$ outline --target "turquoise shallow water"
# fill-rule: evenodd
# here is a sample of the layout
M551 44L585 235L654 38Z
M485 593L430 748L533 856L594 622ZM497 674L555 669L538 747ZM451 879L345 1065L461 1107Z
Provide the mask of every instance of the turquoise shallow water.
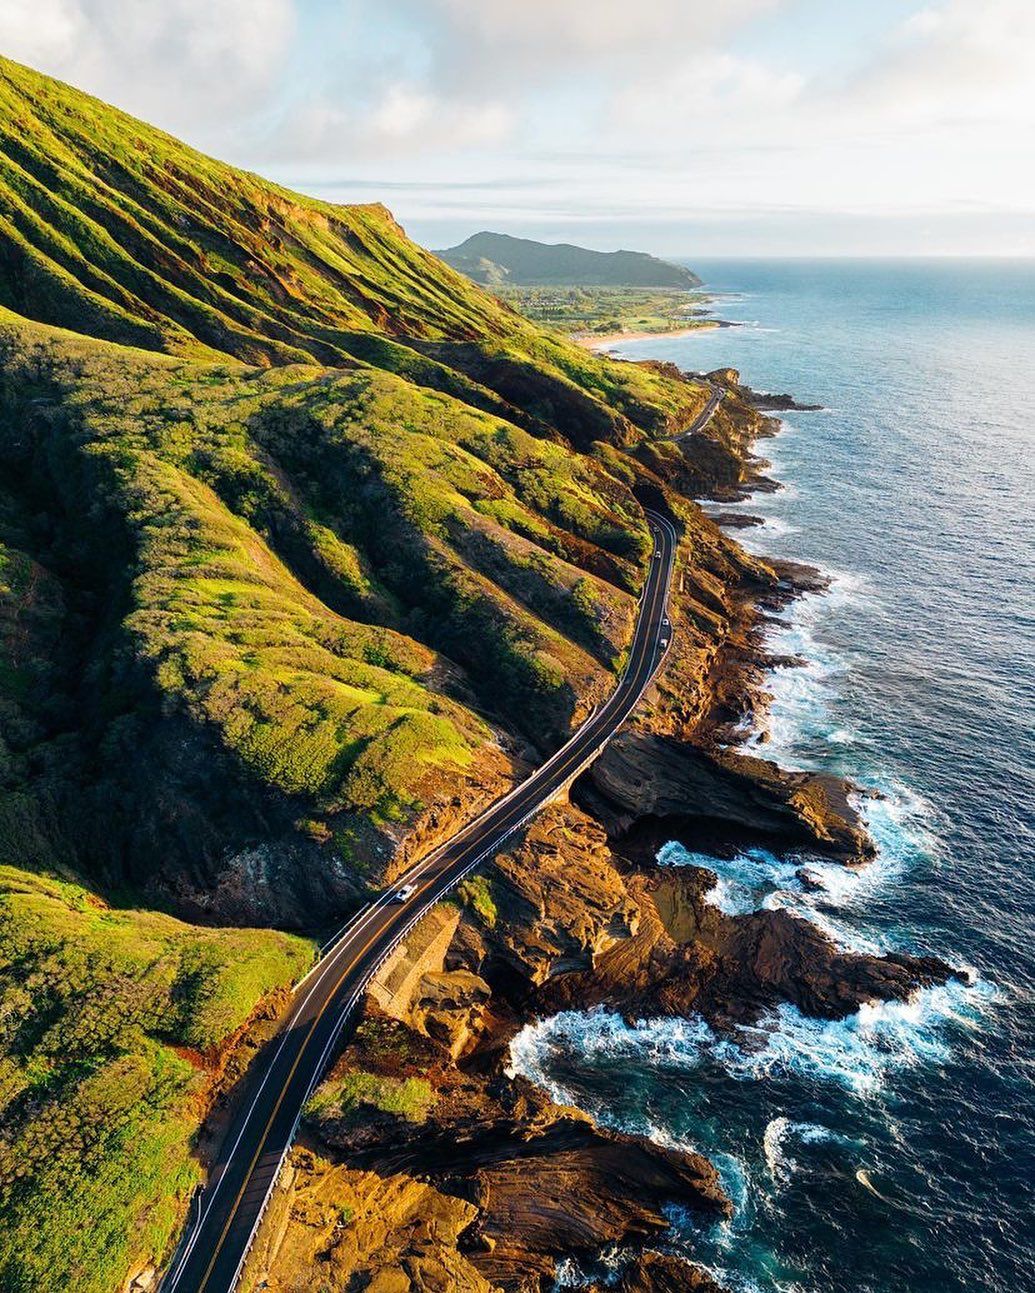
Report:
M820 1024L785 1009L737 1039L716 1039L700 1020L658 1021L633 1029L605 1013L569 1013L527 1030L515 1041L514 1064L609 1122L704 1151L718 1163L738 1206L733 1223L699 1232L688 1217L674 1216L674 1233L734 1289L845 1293L1018 1293L1035 1289L1035 1054L1032 1050L1035 919L1035 399L1035 267L1032 263L718 262L695 265L717 297L716 313L745 327L628 344L621 353L663 358L695 371L732 364L752 386L822 402L826 412L788 415L784 433L762 446L785 489L752 502L767 525L741 534L750 547L820 565L836 577L831 595L798 603L772 633L781 650L808 656L809 668L776 673L769 754L788 765L830 768L886 794L867 809L881 856L858 877L814 858L804 886L787 860L758 849L721 862L670 845L662 855L671 865L700 860L720 875L711 899L730 911L788 905L850 946L935 952L974 973L974 982L921 994L908 1005L869 1010L839 1024Z

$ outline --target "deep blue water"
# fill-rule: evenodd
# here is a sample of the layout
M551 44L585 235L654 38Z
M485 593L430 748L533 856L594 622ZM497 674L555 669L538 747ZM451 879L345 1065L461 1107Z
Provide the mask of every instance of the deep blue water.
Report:
M764 529L739 533L756 549L815 563L837 576L832 593L794 606L772 636L812 663L774 675L770 754L785 764L829 768L886 793L867 810L881 857L860 877L816 860L804 887L791 860L759 851L713 866L721 878L711 899L731 911L787 904L850 946L935 952L975 973L975 983L921 993L909 1005L868 1009L840 1024L817 1024L787 1008L740 1039L716 1039L700 1020L654 1021L632 1030L612 1015L570 1013L527 1030L515 1042L515 1064L606 1121L704 1151L717 1162L738 1205L732 1224L700 1231L677 1215L674 1233L734 1289L820 1293L1022 1293L1035 1289L1035 1053L1032 1046L1035 834L1035 263L718 262L695 265L717 296L715 312L747 326L625 346L629 357L657 356L697 371L732 364L752 386L822 402L827 412L791 414L780 438L760 445L785 488L748 506L768 519ZM689 855L669 845L663 858L676 866Z

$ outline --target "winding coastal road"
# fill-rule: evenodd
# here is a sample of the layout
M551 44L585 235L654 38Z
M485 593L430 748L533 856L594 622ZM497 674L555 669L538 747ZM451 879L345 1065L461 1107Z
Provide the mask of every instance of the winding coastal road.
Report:
M292 1008L281 1030L255 1062L248 1100L227 1133L208 1182L191 1211L191 1224L162 1286L162 1293L232 1293L266 1204L296 1132L303 1107L321 1077L342 1030L371 978L417 920L479 863L498 852L513 833L585 768L632 712L661 664L672 640L667 605L678 540L673 524L663 516L648 512L654 548L626 668L614 692L539 769L399 879L395 888L364 909L339 933L313 971L298 985ZM397 899L403 885L408 895L404 902Z
M727 393L724 387L709 383L710 387L709 400L702 411L694 420L690 427L670 438L674 442L679 442L687 439L703 430L714 414Z

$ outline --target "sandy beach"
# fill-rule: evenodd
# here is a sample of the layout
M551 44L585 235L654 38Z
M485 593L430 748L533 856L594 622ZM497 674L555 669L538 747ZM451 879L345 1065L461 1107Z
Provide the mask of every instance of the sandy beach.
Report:
M601 335L587 335L571 337L577 344L589 350L598 350L625 342L659 338L670 339L684 337L699 331L715 329L723 325L714 321L704 321L687 327L661 332L636 331L632 332L618 332Z

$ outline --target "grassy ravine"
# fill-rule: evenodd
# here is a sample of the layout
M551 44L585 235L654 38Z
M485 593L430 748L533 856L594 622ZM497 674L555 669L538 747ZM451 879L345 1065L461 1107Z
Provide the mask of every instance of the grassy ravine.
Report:
M166 135L62 84L0 58L0 1288L18 1293L111 1293L133 1268L166 1253L196 1171L189 1152L210 1077L197 1055L230 1037L266 992L291 980L311 956L310 943L267 929L228 930L219 923L315 925L339 915L382 879L414 826L506 783L506 741L549 749L610 686L627 646L650 541L641 504L683 460L657 438L689 423L707 391L666 368L608 362L531 323L409 241L382 206L340 207L304 198L199 154ZM426 1092L360 1086L340 1098L419 1115ZM149 903L209 923L206 928L147 910ZM469 897L489 920L492 897L475 886Z
M428 774L461 775L488 734L484 721L448 694L450 670L434 647L469 669L468 683L487 709L502 710L530 732L563 732L577 697L602 684L631 630L634 592L647 543L643 514L627 490L594 463L444 396L419 390L388 374L291 367L268 371L172 361L89 341L73 342L0 314L0 349L9 378L10 434L0 431L0 454L25 471L22 499L49 498L63 530L61 547L74 546L104 578L108 602L126 601L122 649L147 669L169 701L215 732L249 772L319 815L357 811L396 821L421 803ZM27 439L21 415L39 409L41 398L51 409ZM108 560L123 546L132 554L130 579ZM89 519L73 514L81 496L95 500Z

